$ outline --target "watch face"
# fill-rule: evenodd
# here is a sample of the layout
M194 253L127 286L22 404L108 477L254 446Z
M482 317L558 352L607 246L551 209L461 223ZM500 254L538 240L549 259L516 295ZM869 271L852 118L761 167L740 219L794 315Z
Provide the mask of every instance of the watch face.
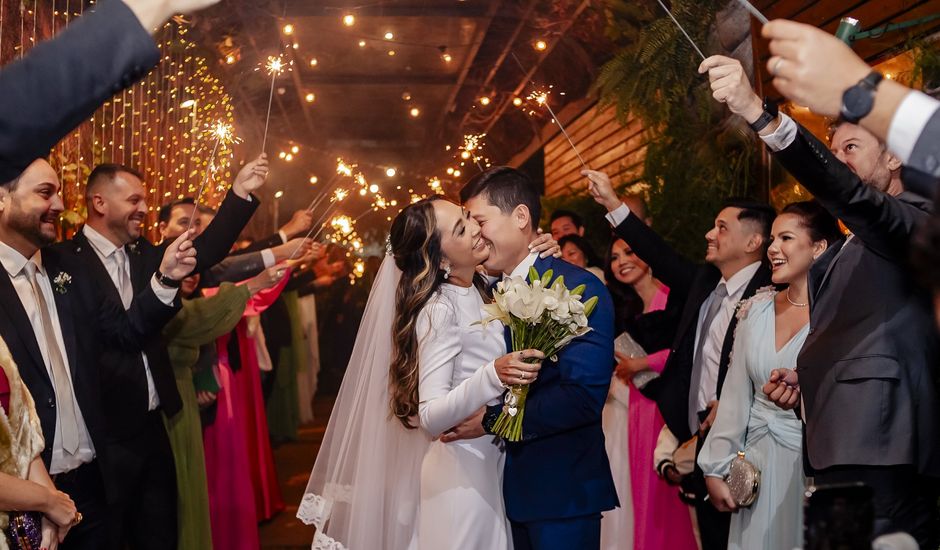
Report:
M871 90L865 89L859 86L853 86L846 91L843 96L843 100L842 113L843 117L849 121L856 121L867 115L871 110L873 103L873 94Z

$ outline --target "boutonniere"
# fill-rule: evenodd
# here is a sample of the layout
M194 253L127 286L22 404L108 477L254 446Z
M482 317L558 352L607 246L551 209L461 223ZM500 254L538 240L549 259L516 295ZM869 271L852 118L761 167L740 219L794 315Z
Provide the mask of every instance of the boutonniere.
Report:
M127 250L132 253L137 254L139 253L138 246L138 241L134 241L126 245Z
M72 281L71 275L66 272L60 272L53 280L54 288L57 293L64 294L68 291L68 287Z

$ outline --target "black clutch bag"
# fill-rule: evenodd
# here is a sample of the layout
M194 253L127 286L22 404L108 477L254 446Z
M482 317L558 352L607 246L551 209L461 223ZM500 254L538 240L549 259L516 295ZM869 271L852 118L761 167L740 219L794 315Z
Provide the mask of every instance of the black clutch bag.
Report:
M42 515L38 512L10 512L9 517L9 525L5 532L11 550L40 550L42 541L41 524Z

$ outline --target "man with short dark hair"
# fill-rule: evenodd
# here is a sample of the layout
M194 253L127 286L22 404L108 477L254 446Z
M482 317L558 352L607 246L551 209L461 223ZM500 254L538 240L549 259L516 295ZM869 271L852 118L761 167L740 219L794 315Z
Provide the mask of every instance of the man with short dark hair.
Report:
M534 185L523 173L509 167L496 167L478 175L461 190L461 198L465 207L481 226L481 232L490 249L490 256L484 264L488 271L510 276L526 277L531 266L542 274L551 268L555 277L563 276L567 286L587 285L582 299L598 298L597 306L589 319L591 332L574 340L557 355L557 361L547 360L538 379L530 386L520 442L507 442L507 457L504 475L504 497L516 550L599 549L601 512L615 508L618 502L604 445L601 417L613 370L613 307L607 288L589 272L555 258L543 259L528 247L535 237L540 213L540 196ZM488 407L476 436L491 430L502 406ZM451 440L447 433L441 440Z
M0 335L6 343L36 404L46 445L42 457L58 488L71 496L85 519L68 532L67 548L99 549L108 547L109 515L106 511L109 481L123 473L114 469L108 439L110 425L115 419L105 413L102 405L120 397L127 388L118 388L118 394L102 394L101 379L110 375L103 365L110 352L139 356L146 343L177 311L175 300L178 289L165 284L165 280L182 280L196 264L195 250L184 236L163 248L148 272L141 272L139 288L130 295L131 303L126 308L117 297L96 281L97 259L89 263L51 244L56 236L56 224L63 209L56 172L44 159L34 161L12 184L0 187L0 261L6 274L0 276ZM134 508L148 505L141 499Z
M771 226L776 213L768 204L748 199L728 199L716 217L714 225L705 235L706 247L705 264L697 265L679 254L618 198L606 173L589 170L582 172L590 180L589 189L596 201L608 210L607 218L615 232L670 290L670 296L677 294L686 298L669 357L659 378L649 371L634 375L633 383L648 397L655 400L668 427L680 442L698 435L699 449L716 415L722 385L727 373L737 320L734 314L738 303L754 295L758 289L771 284L771 271L765 260ZM726 549L731 514L719 512L703 498L707 495L702 472L696 465L695 472L682 484L688 496L694 500L703 550Z
M744 119L755 130L779 162L852 232L845 240L831 247L815 261L809 273L810 329L793 372L783 368L773 373L763 389L770 399L784 408L797 408L805 424L804 453L806 472L818 484L865 483L874 493L874 536L899 531L911 533L923 548L936 548L940 539L940 519L937 514L938 482L940 475L940 400L935 383L939 346L928 296L916 283L908 265L911 235L930 218L931 201L905 190L899 174L901 163L871 132L853 123L843 123L835 130L830 148L784 113L769 112L754 91L739 61L714 55L701 63L700 72L708 72L715 98Z
M107 426L106 486L108 490L110 547L116 549L171 549L176 547L176 490L174 460L162 416L173 417L182 406L173 372L162 336L158 330L143 341L143 350L130 353L113 348L106 342L101 343L102 392ZM85 194L87 213L86 223L73 239L56 245L56 249L85 263L94 279L115 300L128 309L169 242L156 247L140 235L148 212L146 190L139 172L119 164L102 164L90 173ZM196 272L207 269L226 256L235 240L259 203L249 195L263 184L267 171L266 159L259 157L241 169L220 208L219 219L207 231L197 230L192 245L199 251ZM164 279L164 284L178 285L180 281ZM185 232L185 225L177 236Z
M556 241L567 235L573 235L584 236L584 228L582 218L576 213L569 210L560 209L553 212L550 219L550 230L552 237Z

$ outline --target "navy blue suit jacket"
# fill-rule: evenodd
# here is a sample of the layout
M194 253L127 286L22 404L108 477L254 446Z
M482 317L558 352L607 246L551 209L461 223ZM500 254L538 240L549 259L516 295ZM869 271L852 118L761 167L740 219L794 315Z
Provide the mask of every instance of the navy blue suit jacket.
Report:
M613 341L614 311L610 293L599 279L587 271L555 258L539 259L534 264L540 275L552 268L554 277L563 276L568 289L585 283L584 301L596 295L599 301L588 321L592 331L572 342L559 353L557 362L545 360L536 382L532 384L526 401L522 440L514 443L507 442L507 455L504 476L504 496L508 518L516 522L528 522L584 516L611 509L619 505L606 451L601 419L614 367ZM488 420L499 414L501 406L492 406L487 412Z

